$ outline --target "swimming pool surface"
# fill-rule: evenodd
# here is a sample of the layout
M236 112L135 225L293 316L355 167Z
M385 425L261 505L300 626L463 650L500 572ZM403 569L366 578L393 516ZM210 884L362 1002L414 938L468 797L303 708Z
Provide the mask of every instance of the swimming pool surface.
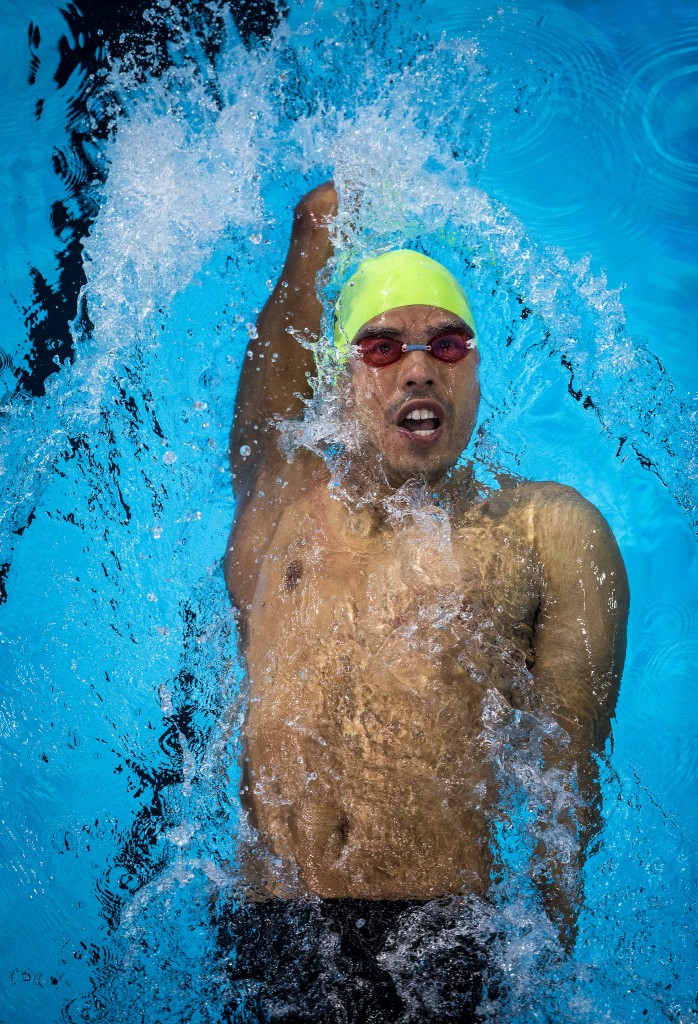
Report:
M527 1022L687 1022L698 1018L696 941L698 713L693 691L698 652L698 405L694 307L698 291L698 24L689 2L504 2L292 3L282 18L270 7L156 4L132 13L0 0L0 40L5 66L5 96L0 113L2 481L0 580L1 1022L222 1022L229 1003L210 925L211 893L229 888L236 873L238 814L236 752L245 689L221 564L234 507L227 466L227 443L237 377L250 330L283 261L293 205L306 190L333 175L343 196L363 192L359 247L399 238L422 241L463 268L483 340L481 428L469 453L489 485L503 472L572 484L601 509L615 532L628 568L632 598L627 661L604 784L604 831L586 866L586 899L577 949L565 966L555 965L550 942L513 877L500 909L510 935L511 991L491 1019ZM121 62L106 74L105 45Z

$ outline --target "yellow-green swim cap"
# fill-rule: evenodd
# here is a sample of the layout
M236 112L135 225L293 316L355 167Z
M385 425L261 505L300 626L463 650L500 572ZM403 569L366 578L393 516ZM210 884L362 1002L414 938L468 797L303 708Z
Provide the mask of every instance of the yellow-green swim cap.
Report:
M377 315L407 305L426 305L442 308L460 317L476 332L471 306L463 289L450 272L438 262L413 250L399 249L362 262L355 273L343 286L335 307L334 330L334 345L343 357L348 356L351 341L362 326Z

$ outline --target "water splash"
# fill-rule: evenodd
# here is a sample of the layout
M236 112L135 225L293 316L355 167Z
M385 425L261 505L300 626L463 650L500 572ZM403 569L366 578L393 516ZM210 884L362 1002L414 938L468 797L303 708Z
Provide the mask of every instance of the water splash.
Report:
M50 382L45 400L5 406L3 562L10 564L10 594L28 558L20 536L30 527L54 554L67 546L58 581L73 602L70 644L81 653L70 670L54 655L56 676L84 681L83 714L145 808L133 826L94 828L95 837L116 832L118 848L100 874L99 897L108 942L94 954L101 966L91 1007L66 1009L65 1019L132 1020L136 1007L154 1020L162 1010L144 998L160 983L164 1007L188 977L189 1002L170 1010L173 1019L219 1019L220 1006L205 1007L211 991L225 997L204 935L209 893L237 884L235 776L221 788L221 760L235 764L241 685L218 560L231 514L225 460L233 381L252 323L282 259L288 210L306 188L333 173L340 196L339 236L351 263L399 243L420 246L450 265L472 293L484 346L484 419L472 451L485 483L495 488L500 470L534 475L543 455L551 474L593 492L600 445L609 464L629 451L664 483L696 526L696 412L678 399L658 360L626 331L620 296L589 264L533 242L518 218L482 188L495 102L486 46L473 39L429 40L411 29L419 4L403 5L395 22L366 2L344 9L293 10L295 24L281 26L266 50L246 51L230 27L213 65L194 36L173 35L173 67L156 77L124 65L115 69L104 92L113 102L114 130L101 154L109 173L85 252L87 281L84 297L91 324L75 323L75 360ZM505 936L499 957L515 986L507 1014L523 1014L559 967L560 948L546 920L517 889L502 894L496 923L489 908L479 907L476 927ZM493 760L505 775L513 771L512 808L526 792L556 815L575 808L573 781L535 775L537 742L554 727L541 717L511 719L490 694L484 700ZM356 441L340 417L341 393L319 384L303 422L287 429L288 453L301 444L327 457L339 485ZM570 966L554 997L568 996L567 1020L604 1019L599 1002L583 1007L583 983ZM436 513L424 494L402 492L388 512L412 517L433 535ZM328 318L346 264L337 261L320 281ZM82 621L96 620L101 650L86 653ZM408 989L408 941L390 954ZM537 824L525 816L519 853L535 845ZM574 858L573 836L560 829L561 857ZM182 648L201 654L178 672ZM233 706L232 724L218 725L226 701ZM547 95L547 83L533 79L529 91ZM89 581L90 597L74 584L79 574ZM39 704L47 680L33 679ZM79 778L89 779L88 767L71 763ZM181 921L193 947L181 949ZM47 624L41 638L51 645L56 635ZM557 417L562 395L569 414ZM515 750L528 737L525 758ZM230 670L228 692L219 685Z

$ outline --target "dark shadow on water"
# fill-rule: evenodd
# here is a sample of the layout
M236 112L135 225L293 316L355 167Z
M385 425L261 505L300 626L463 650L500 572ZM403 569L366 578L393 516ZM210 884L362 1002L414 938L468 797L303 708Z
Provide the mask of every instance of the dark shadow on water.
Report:
M99 188L105 180L104 170L95 155L113 128L113 110L103 90L110 59L127 59L150 76L160 74L170 63L168 47L173 38L175 21L186 32L195 33L207 58L213 61L220 47L224 19L196 0L181 0L167 9L167 17L152 18L146 13L157 6L141 0L113 4L105 0L85 0L81 4L69 3L62 10L67 29L58 42L58 60L50 82L59 91L78 79L82 83L68 104L68 143L65 149L54 148L53 169L65 198L52 203L49 220L58 243L56 254L59 275L53 283L36 267L31 269L33 292L31 305L24 311L29 347L22 364L14 368L19 390L29 396L43 396L48 378L75 354L71 323L76 320L79 333L93 327L78 295L86 280L82 259L82 241L90 229L99 208ZM231 0L228 7L244 45L251 47L264 44L287 11L284 0ZM42 24L29 21L27 33L27 80L29 88L38 92L38 74L43 61L56 62L56 52L42 38ZM37 94L34 106L37 121L42 118L47 96ZM91 102L99 95L99 105Z

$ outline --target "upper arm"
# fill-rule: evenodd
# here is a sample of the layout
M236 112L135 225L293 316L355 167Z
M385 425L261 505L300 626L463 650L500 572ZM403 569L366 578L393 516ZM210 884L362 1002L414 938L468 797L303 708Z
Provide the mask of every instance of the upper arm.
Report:
M608 524L596 508L571 489L551 486L544 490L542 500L535 505L535 535L541 566L540 603L534 631L534 676L538 690L556 719L569 734L574 754L601 751L609 734L624 662L629 595L627 577L618 546Z

